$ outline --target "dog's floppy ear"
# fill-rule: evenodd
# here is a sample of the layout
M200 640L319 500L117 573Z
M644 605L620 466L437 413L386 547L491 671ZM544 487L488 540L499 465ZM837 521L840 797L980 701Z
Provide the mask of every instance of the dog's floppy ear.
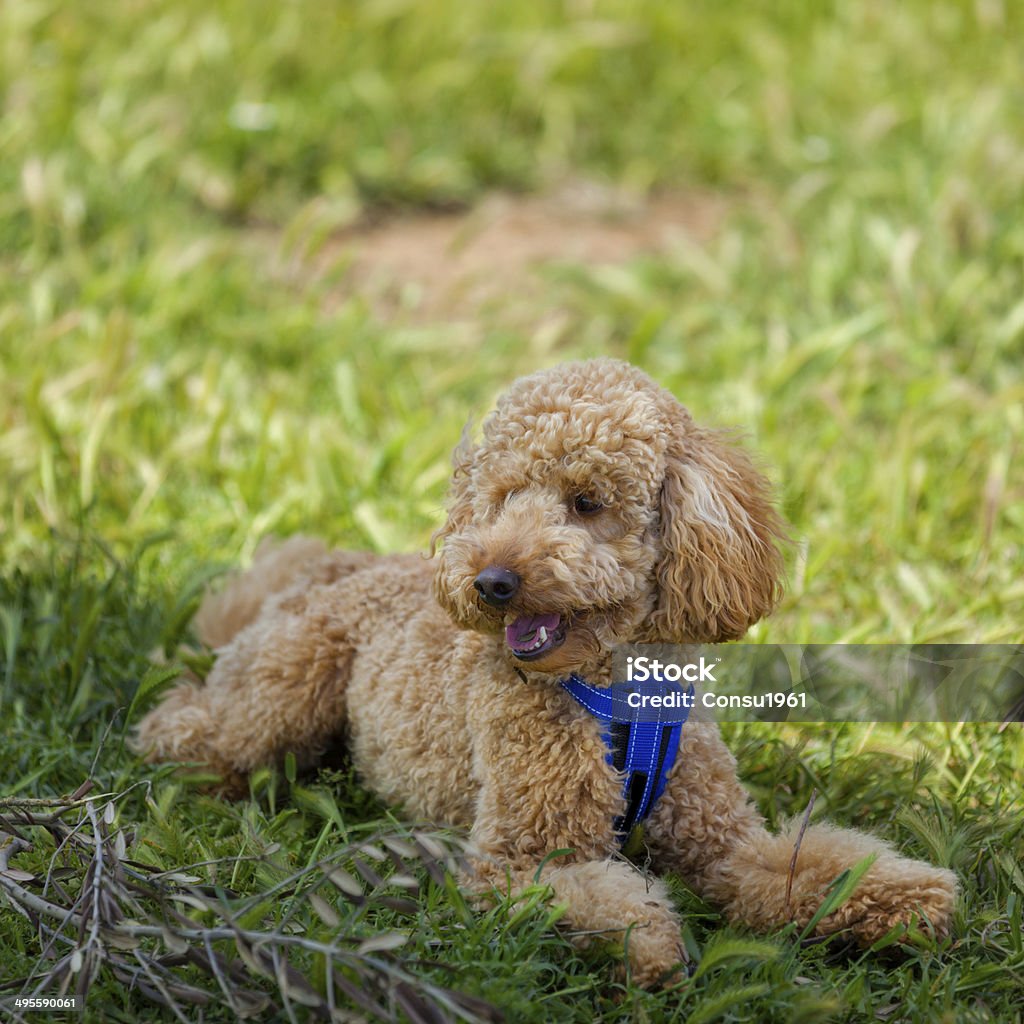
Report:
M754 623L769 613L781 595L783 566L777 543L786 539L782 523L773 507L768 482L757 470L746 453L734 446L723 433L698 428L673 398L670 416L673 422L660 498L660 538L662 553L656 572L660 595L649 622L654 637L665 642L716 642L739 638Z

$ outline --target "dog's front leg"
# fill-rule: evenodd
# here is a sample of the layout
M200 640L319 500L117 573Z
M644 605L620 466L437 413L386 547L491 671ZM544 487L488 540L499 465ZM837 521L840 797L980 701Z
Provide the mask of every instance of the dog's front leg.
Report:
M605 760L605 748L593 719L564 715L567 705L523 692L489 723L477 747L474 767L481 784L471 836L471 874L463 880L466 887L479 894L518 892L538 881L553 888L553 902L566 908L559 926L580 949L602 941L625 947L633 981L649 986L670 975L685 957L677 916L663 882L645 876L618 857L612 819L622 812L621 782ZM559 850L571 850L545 862L545 857Z
M586 840L570 854L556 857L539 869L546 855L560 848L557 842L525 854L523 836L502 838L494 826L494 819L483 818L473 830L474 855L471 860L471 875L463 881L467 888L483 895L496 890L513 895L538 881L552 888L554 904L566 907L558 926L574 945L582 949L603 942L625 947L632 979L638 984L648 986L669 978L685 958L678 919L663 881L646 878L627 861L597 854Z
M562 857L543 867L538 880L552 888L552 903L566 908L558 926L575 946L584 949L596 943L606 943L625 950L631 979L641 987L671 980L686 956L681 939L680 924L663 881L645 877L624 860L608 858L591 860ZM510 861L498 856L482 856L478 853L472 860L473 873L462 881L466 888L485 896L494 891L514 894L536 882L539 862Z
M730 919L767 933L794 921L801 929L809 923L827 897L831 883L842 873L872 855L875 859L848 900L816 925L816 935L848 932L862 944L871 944L897 924L908 924L915 915L925 930L931 925L939 935L947 933L958 887L953 872L898 855L887 843L863 833L822 824L811 825L801 837L798 822L777 836L768 832L737 777L735 762L712 723L697 722L687 725L679 756L666 790L649 823L647 838L658 869L676 871L703 896L722 906Z

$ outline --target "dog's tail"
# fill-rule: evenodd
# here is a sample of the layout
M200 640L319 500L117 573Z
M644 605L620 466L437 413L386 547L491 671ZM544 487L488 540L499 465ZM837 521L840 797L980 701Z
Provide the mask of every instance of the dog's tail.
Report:
M298 535L283 541L268 537L259 544L250 569L231 578L223 589L206 595L194 619L194 627L200 640L211 648L219 648L230 642L236 634L255 619L268 599L300 583L312 584L330 583L368 564L375 556L365 552L330 552L319 539Z

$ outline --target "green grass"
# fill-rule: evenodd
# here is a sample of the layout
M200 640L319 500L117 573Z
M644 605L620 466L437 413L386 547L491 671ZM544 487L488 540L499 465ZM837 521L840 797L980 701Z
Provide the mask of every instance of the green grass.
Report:
M152 649L177 647L205 581L249 555L262 534L303 530L371 550L422 549L440 517L449 452L469 414L480 415L512 376L565 358L608 353L633 360L682 397L698 419L742 427L771 469L795 538L786 603L755 635L775 642L1017 642L1024 617L1024 140L1021 6L1001 3L675 4L405 4L250 4L229 0L73 5L37 0L0 7L0 770L0 797L57 797L91 777L105 793L150 780L118 801L117 822L134 833L128 856L167 868L218 859L196 872L249 898L386 819L347 774L302 782L263 780L253 802L223 803L136 761L123 744ZM607 955L583 960L549 930L543 900L519 918L469 910L451 888L424 887L407 953L419 977L492 1000L514 1020L844 1021L877 1020L1021 1021L1024 737L1020 728L842 726L811 730L733 725L727 734L760 805L771 820L801 811L817 787L816 815L880 830L906 851L956 868L965 888L952 947L916 950L903 962L739 934L679 885L698 974L682 989L654 995L616 982ZM563 264L549 269L526 309L514 293L466 330L422 322L409 310L385 322L360 295L338 301L349 257L326 242L364 214L466 206L492 189L538 190L583 176L627 189L716 192L728 211L715 239L610 267ZM174 1018L103 973L91 989L89 1019ZM4 904L0 981L28 973L41 949L31 924ZM387 913L337 900L342 930L394 928ZM37 848L10 865L45 873L54 842L30 829ZM300 893L273 910L315 926Z

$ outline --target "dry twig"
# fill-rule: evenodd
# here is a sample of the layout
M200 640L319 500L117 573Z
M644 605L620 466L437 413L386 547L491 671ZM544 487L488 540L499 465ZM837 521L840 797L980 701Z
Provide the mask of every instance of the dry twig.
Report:
M785 894L784 913L789 913L793 885L798 857L802 842L811 817L816 797L816 790L812 790L807 807L805 811L801 825L793 851L789 866Z
M245 900L229 903L221 890L211 890L180 870L169 872L126 857L131 837L116 821L116 805L126 793L90 794L89 786L56 801L0 799L0 892L37 928L42 952L27 976L0 983L0 1006L13 1010L13 998L2 994L66 993L72 984L83 998L103 971L149 999L168 1007L178 1020L188 1020L184 1005L224 1004L238 1019L275 1011L293 1018L296 1005L327 1021L353 1020L353 1008L380 1020L394 1020L399 1010L413 1019L487 1021L502 1019L495 1007L410 973L421 961L403 960L396 951L407 937L397 932L370 935L361 927L367 911L378 907L400 913L416 912L417 904L388 894L388 889L417 887L413 877L419 867L439 881L458 862L453 840L415 830L353 842ZM12 858L33 848L19 831L34 830L49 836L55 847L41 892L30 891L36 876L10 867ZM242 927L238 916L270 896L293 903L279 912L277 920L262 927ZM328 938L312 937L291 919L304 905L328 931ZM323 986L315 984L305 972L312 957L321 959ZM196 969L210 981L208 987L198 987L182 968ZM394 881L371 866L370 861L394 866ZM348 902L351 914L338 913L318 890L334 897L341 912ZM186 915L181 906L213 916L211 921ZM64 820L74 811L78 820Z

